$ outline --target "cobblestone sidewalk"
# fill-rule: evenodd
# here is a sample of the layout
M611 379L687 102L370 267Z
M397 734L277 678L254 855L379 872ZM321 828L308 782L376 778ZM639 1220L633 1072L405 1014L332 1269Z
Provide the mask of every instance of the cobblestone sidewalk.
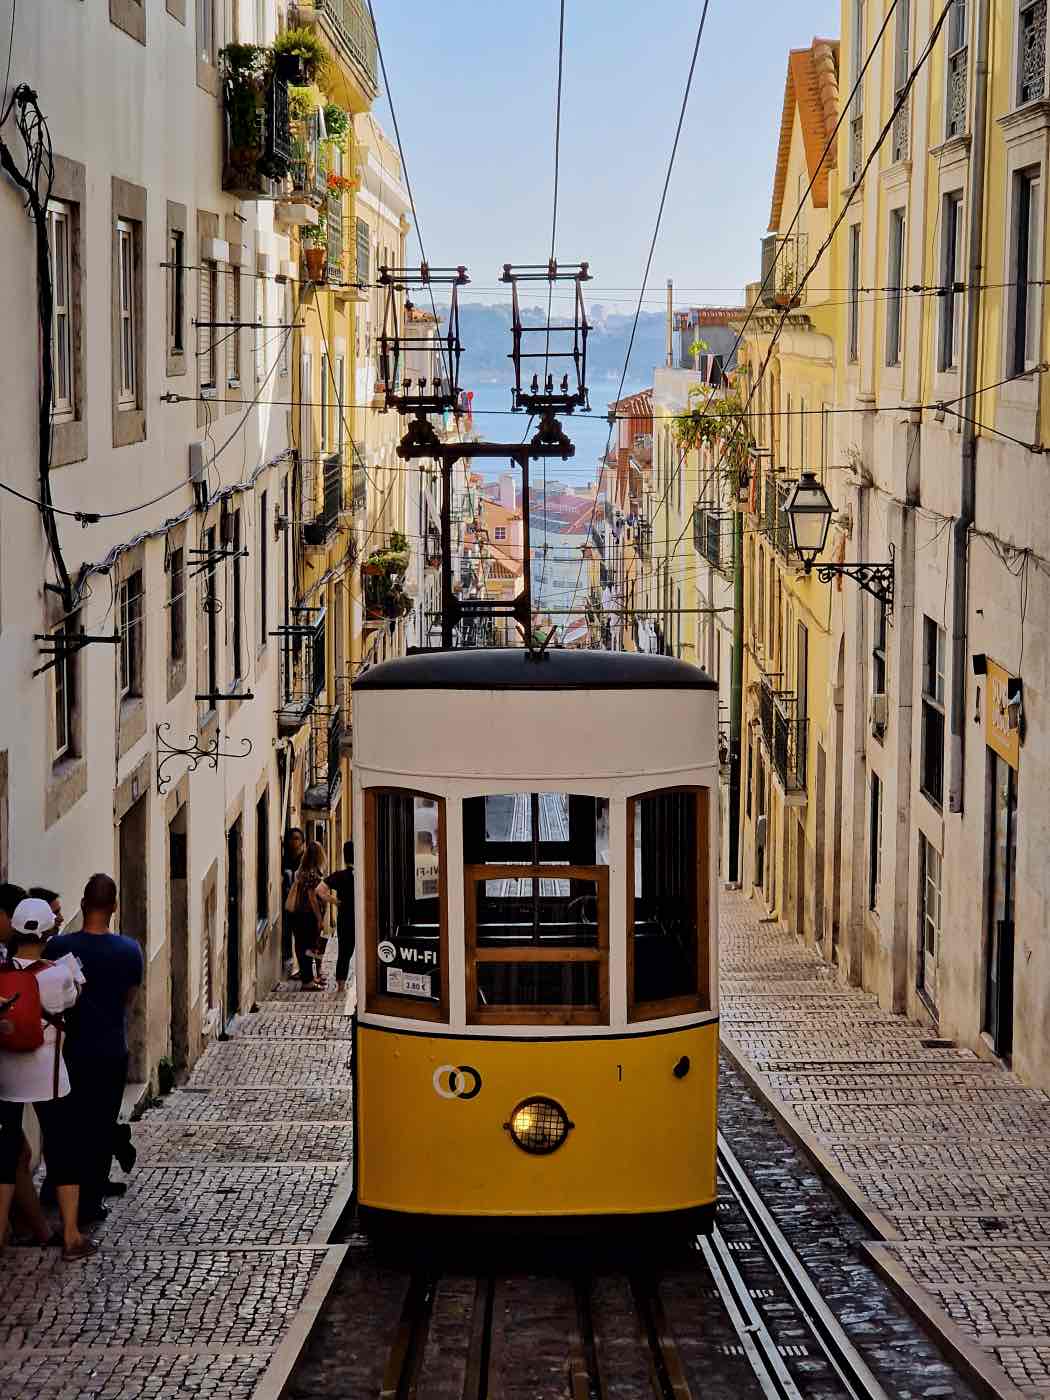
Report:
M1000 1394L1014 1398L1050 1396L1050 1096L1021 1084L1014 1076L964 1050L928 1041L929 1034L903 1018L880 1010L874 997L843 985L814 950L760 917L755 905L738 893L722 892L720 904L721 1014L724 1046L867 1217L884 1242L867 1246L877 1266L968 1354Z
M114 1202L109 1219L96 1233L102 1250L84 1264L63 1264L58 1250L8 1248L1 1256L4 1279L0 1323L0 1400L186 1400L237 1400L276 1395L346 1250L329 1242L350 1191L350 1015L334 993L303 993L284 983L256 1013L243 1018L233 1039L209 1047L186 1084L147 1112L133 1130L139 1158L124 1197Z

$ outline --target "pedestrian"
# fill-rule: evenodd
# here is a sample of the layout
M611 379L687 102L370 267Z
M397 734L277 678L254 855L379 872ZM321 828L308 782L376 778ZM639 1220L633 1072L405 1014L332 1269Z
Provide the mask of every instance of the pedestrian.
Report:
M344 991L353 959L355 944L354 848L352 840L343 844L344 868L328 875L325 883L338 896L337 922L338 953L336 967L336 982L338 991Z
M11 932L11 917L17 907L27 896L27 890L16 884L4 882L0 884L0 942L6 944Z
M33 886L28 889L28 897L42 900L49 905L55 917L55 925L52 934L57 935L62 929L64 922L64 915L62 910L60 894L46 887L40 886Z
M40 1126L44 1158L55 1186L62 1223L63 1260L72 1261L88 1258L98 1248L94 1241L83 1235L78 1227L79 1157L83 1147L74 1116L69 1077L61 1052L65 1013L76 1004L82 978L74 960L65 956L49 961L41 958L45 942L54 925L54 916L47 902L27 897L13 911L4 974L9 985L15 973L24 985L27 977L34 979L39 1005L32 1008L42 1019L38 1045L26 1049L0 1048L0 1238L6 1233L24 1141L22 1128L24 1105L31 1102ZM23 1023L33 982L16 992L17 999L28 998L23 1009Z
M32 1153L28 1140L23 1136L16 1177L15 1206L23 1224L28 1226L37 1237L49 1235L32 1180ZM0 960L2 960L8 939L11 934L11 917L17 907L27 896L27 891L18 884L3 881L0 885Z
M305 848L305 837L301 828L293 827L287 831L284 842L282 866L282 907L284 911L282 921L282 961L286 975L291 971L293 960L294 936L293 919L284 907Z
M290 916L300 981L304 990L321 990L324 986L324 980L320 975L320 964L315 971L314 960L323 955L323 948L319 947L326 904L335 903L335 896L324 881L324 852L319 842L311 841L306 847L286 899L285 910Z
M109 928L117 906L117 884L107 874L95 874L87 882L81 902L83 921L82 931L58 935L49 942L44 953L54 959L71 952L83 968L87 984L68 1028L66 1052L78 1128L82 1165L80 1215L83 1223L102 1219L109 1213L103 1202L112 1162L128 1068L127 1010L143 980L144 962L139 942Z

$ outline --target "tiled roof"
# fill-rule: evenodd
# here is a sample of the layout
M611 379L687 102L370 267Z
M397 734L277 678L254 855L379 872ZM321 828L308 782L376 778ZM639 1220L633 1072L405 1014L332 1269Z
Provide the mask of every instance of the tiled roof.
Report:
M836 164L836 144L832 142L825 159L821 160L839 118L838 40L815 38L810 47L791 51L789 57L769 230L779 231L783 207L796 109L799 114L809 175L814 181L812 199L815 207L826 208L828 204L828 174Z
M643 418L652 416L652 388L628 396L611 404L609 408L619 416L638 417Z

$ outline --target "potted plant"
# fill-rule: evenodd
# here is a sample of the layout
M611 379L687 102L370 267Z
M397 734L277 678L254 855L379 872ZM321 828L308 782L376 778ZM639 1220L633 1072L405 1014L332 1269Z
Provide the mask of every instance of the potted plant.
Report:
M236 44L222 49L221 58L226 134L223 176L223 190L253 196L270 194L270 181L283 179L288 171L288 161L267 138L267 118L273 74L271 50L256 45Z
M291 83L313 83L316 78L326 70L329 61L327 50L312 28L305 26L288 28L274 40L273 49L276 73Z
M316 224L306 224L301 227L300 234L308 277L311 282L319 283L324 281L327 252L327 222L323 220Z
M337 104L329 100L324 108L325 129L329 140L343 146L350 129L350 116L348 112Z
M327 187L330 194L342 195L351 192L355 187L355 181L351 178L329 171L327 175Z

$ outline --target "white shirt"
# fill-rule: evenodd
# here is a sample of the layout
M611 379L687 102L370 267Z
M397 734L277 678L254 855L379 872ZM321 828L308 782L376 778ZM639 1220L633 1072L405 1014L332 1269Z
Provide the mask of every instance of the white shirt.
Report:
M0 1052L0 1100L23 1103L51 1100L54 1096L55 1056L59 1057L58 1097L65 1097L71 1090L64 1059L56 1046L59 1031L45 1021L43 1031L43 1044L33 1052ZM85 981L80 965L72 954L67 954L38 974L37 979L42 1008L53 1014L61 1014L76 1003L79 993L79 988ZM14 958L14 967L29 968L34 960Z

